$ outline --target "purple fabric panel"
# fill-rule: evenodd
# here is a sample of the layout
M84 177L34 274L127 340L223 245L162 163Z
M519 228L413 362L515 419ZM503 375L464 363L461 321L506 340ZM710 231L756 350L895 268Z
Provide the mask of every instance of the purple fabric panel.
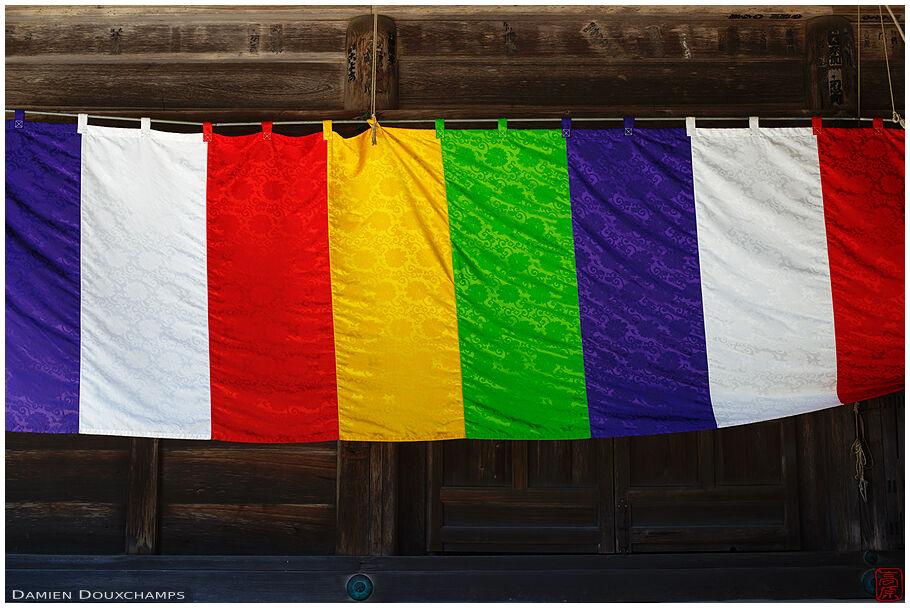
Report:
M683 129L634 129L628 136L623 129L603 130L572 130L567 140L570 187L587 391L592 437L607 437L687 431L716 427L710 400L698 253L690 142Z
M76 125L24 122L23 128L14 128L14 121L6 121L6 239L5 244L6 300L5 306L6 406L6 431L64 433L78 433L80 308L80 209L81 137L76 131Z

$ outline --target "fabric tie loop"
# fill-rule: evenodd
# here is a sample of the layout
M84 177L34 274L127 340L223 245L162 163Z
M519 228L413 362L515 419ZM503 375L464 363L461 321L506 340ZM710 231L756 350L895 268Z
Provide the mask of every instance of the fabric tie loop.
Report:
M883 123L883 119L881 118L874 118L873 121L873 127L876 132L879 133L883 132L884 128Z
M140 120L140 130L142 135L146 136L150 135L151 129L151 119L148 117L142 117Z
M323 136L324 140L328 141L331 139L333 128L331 120L325 120L322 122L323 130Z
M435 128L436 138L441 139L444 135L445 127L444 123L444 119L435 119Z
M498 132L500 136L505 136L508 128L507 123L507 119L503 118L497 119Z
M695 135L696 129L696 122L695 117L686 117L686 128L687 136L692 137Z
M213 139L213 126L211 122L203 122L203 142L211 142Z
M571 117L566 117L561 119L562 129L562 137L566 138L570 137L571 133Z
M759 129L759 118L756 116L750 116L749 119L749 129L753 131L758 131Z
M263 121L262 124L262 140L272 140L272 121Z
M822 130L822 121L821 117L812 117L812 124L813 134L817 136L821 134Z
M24 128L24 110L14 110L14 128L19 129Z
M88 115L84 113L77 114L77 133L85 133L88 123Z
M633 133L634 121L634 117L624 117L623 119L624 129L625 135L632 135Z

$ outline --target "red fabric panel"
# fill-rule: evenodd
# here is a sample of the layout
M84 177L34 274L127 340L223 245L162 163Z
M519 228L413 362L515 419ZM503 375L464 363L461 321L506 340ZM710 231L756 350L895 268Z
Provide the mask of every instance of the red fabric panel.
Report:
M231 138L215 134L209 146L207 192L209 328L212 411L212 439L257 442L292 442L334 440L338 438L336 385L327 219L327 147L321 133L299 138L272 134L269 140L260 133Z
M842 402L849 403L897 391L904 387L904 130L846 129L823 128L818 140L834 310L837 362L837 393Z

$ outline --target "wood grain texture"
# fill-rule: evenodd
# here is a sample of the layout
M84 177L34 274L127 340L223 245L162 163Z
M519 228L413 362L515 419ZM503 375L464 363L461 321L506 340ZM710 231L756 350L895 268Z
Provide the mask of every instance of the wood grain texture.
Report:
M160 544L162 554L257 554L268 546L268 551L287 554L330 554L334 552L336 519L335 482L337 469L335 443L257 445L236 443L163 440L161 454Z
M125 553L130 554L153 554L158 552L159 500L160 470L160 440L148 438L133 438L131 441L125 527Z
M53 435L6 433L6 547L8 552L33 553L73 553L114 554L123 552L126 514L130 440L125 438L70 435Z
M691 107L722 100L728 111L735 113L738 104L779 104L794 110L804 106L803 60L746 63L734 62L712 62L710 69L702 69L697 64L660 61L623 64L604 62L575 62L568 64L559 60L542 64L538 61L518 63L464 62L441 57L433 61L412 62L403 56L401 60L401 109L443 107L455 103L462 105L496 105L507 99L517 107L550 107L560 111L577 105L607 108L620 105Z
M837 16L812 18L807 24L807 55L806 62L808 91L807 100L810 107L825 111L833 111L856 115L857 93L857 63L855 29L847 19Z
M690 555L682 559L678 555L552 556L476 556L347 558L339 557L176 557L167 556L88 558L13 556L7 558L7 599L13 589L71 589L100 587L117 590L143 588L188 590L188 600L216 602L259 601L309 602L347 600L344 584L352 572L364 572L374 581L373 601L564 601L692 601L794 599L868 599L859 580L867 567L856 553L791 552L787 553ZM903 553L882 554L879 565L903 567Z
M372 75L375 63L376 81L376 108L387 109L396 109L399 103L399 80L398 69L399 61L398 36L394 21L381 15L376 18L377 33L375 62L373 54L373 26L374 20L372 15L364 15L350 21L344 44L345 79L344 90L344 106L345 110L368 114L371 108L373 80Z
M796 464L783 447L793 442L791 421L783 420L710 431L647 437L629 437L615 440L617 518L619 550L631 552L765 550L798 549L798 503L790 496L797 493L797 486L789 480L797 475Z
M255 105L275 109L341 109L342 64L294 63L252 64L248 62L203 64L120 63L107 65L92 62L84 64L12 64L7 67L7 103L12 107L54 106L85 109L130 108L150 110L171 108L198 109L211 107L244 109L251 106L251 99L255 98Z
M824 111L811 105L811 78L801 63L809 50L805 31L812 19L842 19L848 28L859 28L860 52L867 65L863 71L864 110L872 114L890 110L883 68L880 27L875 7L864 7L858 24L851 6L712 6L689 10L658 6L553 6L382 6L382 15L396 22L395 55L400 61L400 105L405 115L431 109L434 117L498 110L500 116L536 115L549 108L581 116L587 105L599 113L651 115L731 114L794 115ZM200 110L231 111L231 120L255 119L258 112L280 121L280 112L321 110L320 118L345 107L363 114L363 99L344 101L350 43L344 41L349 21L370 14L370 6L332 7L76 7L7 7L6 49L8 102L9 106L105 110L137 109L146 114L166 111L187 117ZM905 44L887 19L884 44L896 74L901 74ZM368 81L356 76L356 89L362 94ZM897 104L903 107L902 78Z

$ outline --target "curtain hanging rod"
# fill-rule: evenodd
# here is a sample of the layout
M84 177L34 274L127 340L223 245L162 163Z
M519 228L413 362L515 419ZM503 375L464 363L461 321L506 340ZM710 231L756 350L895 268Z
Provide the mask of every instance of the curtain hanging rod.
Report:
M495 118L444 118L447 123L498 122ZM600 118L582 117L571 117L573 122L597 122L622 121L623 117L604 117ZM202 122L161 119L152 118L151 122L156 123L195 126L202 127ZM434 123L434 119L389 119L378 122L403 124ZM94 115L88 114L89 119L139 122L141 118ZM539 118L507 118L511 122L533 122L560 121L563 117L543 117ZM320 125L324 122L320 120L306 120L302 121L275 121L272 125ZM79 114L47 111L26 111L25 114L69 117L77 118ZM212 122L213 126L229 127L262 125L260 120L256 122ZM686 117L635 117L637 121L684 121ZM697 120L726 121L746 121L749 117L696 117ZM366 124L365 119L348 119L332 120L333 124ZM873 118L839 117L821 117L825 120L873 121ZM765 120L789 121L811 120L811 117L769 117ZM6 113L13 113L13 109L6 109ZM886 117L884 120L894 122Z

